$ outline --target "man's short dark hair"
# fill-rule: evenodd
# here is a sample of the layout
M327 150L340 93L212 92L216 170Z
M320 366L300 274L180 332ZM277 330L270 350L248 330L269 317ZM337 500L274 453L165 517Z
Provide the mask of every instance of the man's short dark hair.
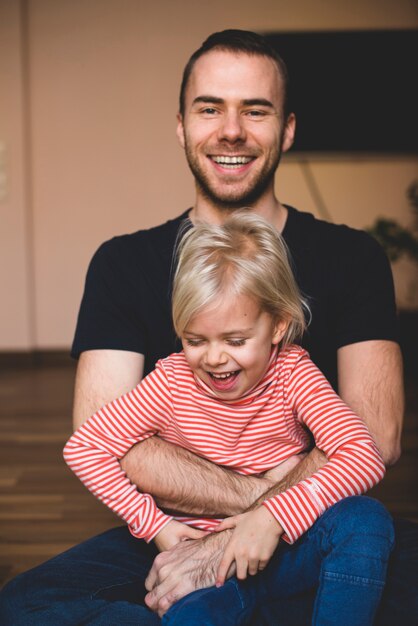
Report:
M286 64L277 52L267 41L264 37L254 32L235 29L229 29L222 31L213 33L202 43L201 47L193 53L184 69L180 91L179 104L180 115L184 116L185 106L185 93L190 77L191 73L196 62L200 57L214 49L236 53L244 53L250 55L256 55L271 58L276 64L283 82L283 106L285 115L287 115L288 93L288 85L289 79Z

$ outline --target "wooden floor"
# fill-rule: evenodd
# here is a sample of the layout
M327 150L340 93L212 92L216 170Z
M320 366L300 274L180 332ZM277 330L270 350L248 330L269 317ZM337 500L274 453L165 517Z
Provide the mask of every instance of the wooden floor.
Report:
M71 431L71 405L74 376L74 365L53 366L35 366L0 369L0 586L16 575L85 539L120 523L115 516L92 497L65 465L62 459L62 448ZM383 483L373 491L373 495L381 499L393 514L418 521L418 399L414 384L414 376L407 372L406 380L407 408L403 441L403 456L396 466L389 471Z

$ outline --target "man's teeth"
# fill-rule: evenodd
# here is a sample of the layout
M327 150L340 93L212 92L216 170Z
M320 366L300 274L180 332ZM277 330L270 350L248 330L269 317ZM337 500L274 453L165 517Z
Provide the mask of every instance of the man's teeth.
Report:
M235 167L247 164L252 160L252 157L244 156L213 156L212 159L218 164L225 165L231 167Z

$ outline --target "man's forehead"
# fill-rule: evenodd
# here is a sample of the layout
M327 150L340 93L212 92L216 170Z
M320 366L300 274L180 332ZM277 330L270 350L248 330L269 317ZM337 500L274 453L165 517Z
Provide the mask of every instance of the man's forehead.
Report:
M273 59L265 56L225 50L214 49L204 54L196 61L189 78L186 93L192 91L194 98L202 94L198 92L207 93L212 89L216 90L235 91L240 88L244 98L248 97L244 95L247 90L256 90L261 92L257 94L251 93L250 97L262 96L262 91L268 91L270 96L281 91L283 86L283 82L276 63ZM223 97L218 92L210 95Z

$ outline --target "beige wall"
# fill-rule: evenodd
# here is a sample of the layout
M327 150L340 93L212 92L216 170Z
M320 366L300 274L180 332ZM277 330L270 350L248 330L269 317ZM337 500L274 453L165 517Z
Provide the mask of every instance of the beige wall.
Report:
M28 205L27 184L27 173L25 167L25 156L27 152L25 141L26 114L23 93L24 86L22 68L22 37L19 2L0 1L0 291L1 295L0 316L0 349L24 349L31 345L34 340L32 283L31 222Z
M405 28L418 26L417 7L413 0L260 0L235 0L200 3L190 0L26 0L0 0L0 161L6 145L2 168L8 181L2 198L0 169L0 278L3 297L0 330L0 349L66 348L71 342L87 264L98 243L113 235L156 224L184 210L193 201L193 184L174 134L178 90L182 68L189 55L211 31L231 27L259 30L315 30L362 28ZM404 190L417 175L418 159L347 160L311 160L308 164L335 222L345 222L360 228L370 224L377 215L393 216L406 224L411 218ZM277 181L279 198L302 209L318 213L306 180L306 167L294 157L283 161ZM407 305L412 278L400 282L402 303Z

